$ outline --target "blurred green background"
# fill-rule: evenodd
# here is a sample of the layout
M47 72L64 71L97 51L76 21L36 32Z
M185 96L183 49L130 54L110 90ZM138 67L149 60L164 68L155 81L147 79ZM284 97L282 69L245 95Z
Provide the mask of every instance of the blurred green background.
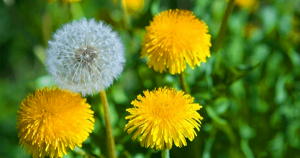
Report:
M228 22L228 28L221 49L217 52L212 52L212 56L204 63L192 70L189 66L184 73L192 95L203 107L199 112L204 118L201 129L196 138L185 147L179 148L173 147L170 152L172 158L237 158L241 157L252 158L256 157L261 158L300 158L300 0L263 0L256 2L256 6L248 7L235 6ZM107 91L117 151L120 157L147 158L159 157L161 152L141 147L138 141L132 141L130 136L122 130L127 122L124 118L129 114L124 110L133 106L129 103L146 89L152 90L156 87L170 86L181 90L178 75L161 74L147 67L146 60L140 58L141 43L145 29L154 15L170 8L178 8L192 10L194 14L208 25L213 44L218 33L225 10L228 4L226 0L152 0L146 1L142 10L131 15L125 13L121 2L117 0L86 0L69 4L58 1L51 3L40 0L1 0L0 7L0 158L24 158L31 157L19 146L16 125L16 117L20 102L29 94L40 88L54 85L52 78L48 74L44 65L45 49L52 34L63 24L84 17L102 20L114 27L121 37L126 48L126 65L122 74ZM105 157L107 153L103 115L103 111L98 107L101 103L99 94L87 97L95 113L95 130L84 143L82 148L70 151L66 158L84 157L86 155Z

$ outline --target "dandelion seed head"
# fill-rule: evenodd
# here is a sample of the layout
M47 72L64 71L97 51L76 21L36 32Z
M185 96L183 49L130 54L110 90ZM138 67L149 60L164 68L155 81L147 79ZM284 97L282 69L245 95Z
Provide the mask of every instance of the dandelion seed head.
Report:
M48 48L46 51L46 64L48 72L53 76L54 80L61 88L76 92L81 92L82 95L93 94L94 92L102 90L110 86L113 82L113 80L119 76L123 70L123 66L125 62L124 53L124 47L119 37L116 32L114 32L110 26L101 22L97 22L93 19L87 21L85 18L78 21L74 21L64 25L54 33L53 40L48 42Z

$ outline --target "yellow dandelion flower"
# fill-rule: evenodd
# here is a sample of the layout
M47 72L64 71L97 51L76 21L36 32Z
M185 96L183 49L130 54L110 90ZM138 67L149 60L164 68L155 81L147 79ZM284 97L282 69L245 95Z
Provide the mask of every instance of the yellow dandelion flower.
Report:
M127 13L132 14L136 12L138 12L142 10L144 5L144 0L122 0L122 4L124 8Z
M125 125L124 130L131 134L134 130L135 132L132 138L134 141L140 134L141 136L140 140L143 147L149 147L157 149L162 149L166 148L171 149L174 141L175 146L180 147L188 145L185 138L186 136L191 142L196 135L195 128L199 131L202 118L197 111L202 107L197 103L193 103L194 98L187 94L182 91L177 91L171 88L164 87L166 88L159 88L156 90L149 92L148 90L144 92L144 97L140 95L137 96L137 100L132 101L133 108L126 109L131 115L124 117L130 121Z
M179 73L183 72L186 67L186 61L193 69L197 64L199 67L201 62L206 62L206 57L210 57L211 37L208 33L208 28L206 24L202 21L196 18L196 17L191 11L185 10L172 10L164 11L158 15L154 16L153 20L150 24L150 26L146 27L146 32L142 46L141 58L148 57L149 59L147 64L150 68L153 67L155 71L163 72L168 68L171 74Z
M248 8L252 7L256 4L256 0L235 0L236 5L238 5L240 7L244 8Z
M45 156L54 157L63 157L67 152L69 148L73 149L77 146L81 147L82 142L85 141L94 128L94 123L93 112L90 108L91 106L87 103L85 98L83 98L78 94L72 93L68 91L59 89L52 89L44 88L36 91L21 102L20 110L18 112L18 119L17 128L19 132L18 134L21 146L26 148L26 152L29 152L35 158L40 157L44 158Z

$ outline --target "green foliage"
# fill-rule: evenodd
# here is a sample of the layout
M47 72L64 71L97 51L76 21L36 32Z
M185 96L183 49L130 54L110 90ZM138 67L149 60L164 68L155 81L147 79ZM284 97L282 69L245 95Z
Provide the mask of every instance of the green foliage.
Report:
M228 26L221 49L216 52L212 52L212 56L204 63L194 69L187 68L184 74L192 96L203 107L199 112L204 118L200 132L193 142L189 142L186 147L179 148L173 147L170 153L171 157L178 158L243 157L251 158L256 157L292 158L300 157L300 19L300 0L261 0L255 8L241 8L236 5L228 21ZM170 86L181 90L178 75L161 74L147 67L145 59L140 59L140 46L145 30L154 15L169 8L179 8L192 10L194 14L208 25L213 44L218 33L227 4L226 0L168 0L164 1L156 0L146 1L144 8L140 13L130 16L124 13L120 2L109 0L85 0L77 3L63 4L58 1L51 3L39 0L5 0L0 2L0 110L0 158L24 158L29 157L19 145L16 127L17 110L21 101L30 93L39 88L54 85L52 78L47 73L44 65L45 51L47 43L54 31L63 24L82 17L93 18L104 21L114 27L120 35L126 48L126 63L124 72L107 91L112 123L118 155L122 158L160 157L160 153L151 149L142 148L137 140L132 142L131 136L124 132L126 109L131 107L131 101L145 90L152 90L157 87ZM101 103L99 94L87 97L95 113L95 129L83 146L72 151L65 157L69 158L86 157L107 157L107 151L103 110L98 108Z

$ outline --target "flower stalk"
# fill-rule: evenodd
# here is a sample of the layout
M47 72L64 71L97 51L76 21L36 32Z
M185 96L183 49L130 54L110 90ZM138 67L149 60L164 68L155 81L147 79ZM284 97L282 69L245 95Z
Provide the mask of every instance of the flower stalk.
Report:
M230 16L234 7L234 4L235 0L230 0L228 3L227 7L225 11L224 17L223 17L220 29L218 34L213 44L212 52L217 53L221 46L227 29L227 23Z
M165 149L162 149L161 154L162 158L170 158L169 150L167 148L163 148Z
M187 94L191 93L190 92L189 88L185 80L183 73L180 73L179 76L180 80L180 84L183 91Z
M100 95L104 111L104 117L106 129L106 133L108 149L109 151L108 150L109 156L110 158L114 158L116 157L115 154L115 145L114 141L113 132L110 119L108 108L108 103L106 95L106 93L103 89L101 92L100 90Z

